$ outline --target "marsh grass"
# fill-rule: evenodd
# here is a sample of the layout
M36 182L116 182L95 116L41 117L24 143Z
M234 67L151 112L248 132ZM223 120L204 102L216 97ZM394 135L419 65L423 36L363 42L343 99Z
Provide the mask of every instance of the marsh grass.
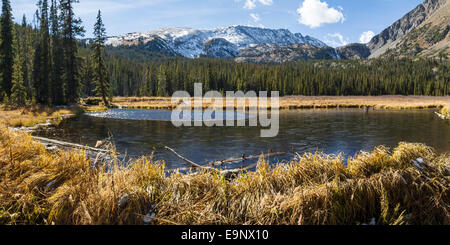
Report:
M450 102L450 96L438 97L416 96L328 96L288 96L280 98L280 109L284 110L295 109L321 109L344 108L362 108L369 107L377 109L420 109L441 108ZM165 97L114 97L112 101L113 105L133 109L172 109L179 105L171 102L171 98ZM100 98L88 98L87 100L93 103L99 103ZM209 102L205 102L202 109L206 109L213 104ZM261 107L266 107L270 108L270 105L258 105ZM248 103L245 107L249 107Z
M83 111L88 112L104 112L108 110L108 107L101 105L95 105L91 106L86 106L82 107L83 109Z
M448 104L442 108L440 113L446 118L450 120L450 104Z
M374 217L377 224L450 224L450 155L437 156L431 148L420 144L401 143L391 151L384 147L379 147L370 153L361 153L349 159L347 166L342 156L332 156L321 153L306 154L289 163L272 166L261 160L256 171L241 174L229 179L214 172L204 172L185 174L177 173L167 174L163 164L152 163L147 157L139 159L125 166L118 161L108 168L91 166L90 161L83 152L61 151L54 153L47 152L44 146L32 140L30 135L1 127L0 132L0 224L145 224L165 225L170 224L202 224L209 225L236 224L279 225L292 224L296 225L355 224L369 223Z
M61 120L63 115L79 113L82 109L81 107L61 108L56 108L36 105L32 106L13 108L2 105L0 105L0 122L4 123L11 127L29 127L34 126L37 124L45 123L49 119L55 119L55 123Z

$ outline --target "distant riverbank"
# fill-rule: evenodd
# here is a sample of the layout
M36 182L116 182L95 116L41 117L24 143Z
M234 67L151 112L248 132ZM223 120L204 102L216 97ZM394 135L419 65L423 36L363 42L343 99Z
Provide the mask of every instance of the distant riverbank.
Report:
M319 109L342 108L362 108L385 109L440 109L450 104L450 96L439 97L423 96L341 96L289 96L280 98L280 109L284 110L295 109ZM166 97L114 97L112 103L113 107L136 109L172 109L179 105L181 100L172 103L172 98ZM85 103L98 105L101 101L101 98L89 98L84 100ZM203 103L203 108L209 108L213 103ZM259 105L270 109L270 103L267 105ZM246 107L251 106L247 102ZM222 101L218 101L220 106Z

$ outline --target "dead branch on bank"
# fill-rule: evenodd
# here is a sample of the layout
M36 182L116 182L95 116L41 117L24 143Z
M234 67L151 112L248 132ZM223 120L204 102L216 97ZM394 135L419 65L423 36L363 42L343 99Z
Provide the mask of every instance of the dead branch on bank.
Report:
M210 166L203 166L188 159L181 155L171 148L167 146L164 147L164 148L175 155L178 158L182 160L192 166L193 169L197 169L201 170L212 171L225 176L227 178L240 173L256 167L258 163L254 163L250 165L243 168L226 170L220 170ZM243 159L235 159L234 161L230 160L224 161L219 161L223 163L228 162L235 162L240 161ZM250 157L242 160L244 161L248 159L250 159ZM254 156L251 157L254 159Z

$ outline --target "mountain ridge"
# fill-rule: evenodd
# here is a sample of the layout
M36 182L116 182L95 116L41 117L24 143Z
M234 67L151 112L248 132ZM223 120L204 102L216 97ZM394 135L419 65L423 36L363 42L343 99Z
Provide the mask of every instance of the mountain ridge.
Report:
M233 59L238 62L275 63L281 63L293 61L315 59L359 59L376 58L386 56L400 57L405 56L419 56L436 57L443 53L449 55L450 43L450 0L425 0L422 3L374 37L367 44L355 43L340 47L333 48L316 38L298 33L294 33L286 29L273 29L249 26L236 25L211 29L199 29L182 27L162 28L150 31L134 32L108 38L106 44L114 47L121 46L138 46L154 52L169 56L181 56L189 58L197 58L201 57Z
M157 38L165 41L166 45L170 47L180 55L189 58L196 58L212 54L207 52L213 49L222 49L222 53L229 54L224 57L216 57L219 58L227 58L231 54L238 56L242 50L262 44L275 44L282 45L307 44L321 47L327 45L318 39L309 36L305 36L300 33L293 33L286 29L272 29L255 27L238 25L216 28L212 29L205 29L183 28L178 27L172 28L162 28L150 31L129 33L127 34L108 38L106 44L111 46L130 45L136 45L136 40L143 42Z
M443 30L444 38L448 33L448 29L450 29L450 0L426 0L421 4L420 4L401 18L385 29L379 34L372 38L372 39L367 45L371 52L370 58L375 58L383 56L387 53L398 55L412 56L420 54L422 50L413 51L418 45L420 48L419 40L410 40L412 39L416 39L424 33L430 31L429 28L423 28L422 33L415 33L413 32L419 28L423 27L432 20L437 13L442 13L442 18L438 20L436 24ZM411 41L410 47L403 47L405 39ZM403 52L395 52L395 49L399 49ZM436 43L430 43L432 47ZM430 48L425 46L422 48Z

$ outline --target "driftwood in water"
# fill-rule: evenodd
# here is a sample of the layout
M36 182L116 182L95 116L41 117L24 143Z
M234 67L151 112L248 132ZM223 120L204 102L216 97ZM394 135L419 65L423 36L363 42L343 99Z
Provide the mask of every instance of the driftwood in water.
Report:
M184 157L169 147L165 146L165 149L169 151L175 155L177 157L187 163L191 165L193 169L209 170L223 175L227 177L230 177L235 174L239 174L240 172L248 170L257 166L257 163L248 166L243 168L227 170L221 170L208 166L203 166L188 159Z
M210 169L210 168L202 166L190 160L189 160L178 153L174 150L167 146L165 146L165 149L169 151L175 155L177 157L185 162L189 164L194 168L203 169L207 168Z
M262 156L267 157L276 156L286 154L285 152L275 152L277 153L260 154L262 155L246 156L244 155L240 158L226 160L211 162L210 161L209 166L215 167L216 166L220 166L227 163L242 162L248 160L258 159Z
M60 141L56 140L39 137L33 136L33 140L34 139L43 143L49 143L55 146L63 147L68 148L85 150L87 151L99 153L108 153L112 152L107 150L96 148L90 147L77 144Z

